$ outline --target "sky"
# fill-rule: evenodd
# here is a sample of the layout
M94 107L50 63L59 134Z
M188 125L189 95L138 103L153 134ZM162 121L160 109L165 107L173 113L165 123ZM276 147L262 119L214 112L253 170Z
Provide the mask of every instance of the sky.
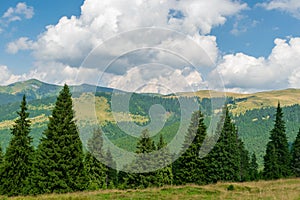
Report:
M5 85L34 78L48 83L59 84L79 84L86 83L121 89L129 91L166 93L206 89L224 90L234 92L250 93L260 91L290 88L300 88L300 0L209 0L162 0L158 1L136 0L82 0L62 1L54 0L32 1L0 0L0 85Z

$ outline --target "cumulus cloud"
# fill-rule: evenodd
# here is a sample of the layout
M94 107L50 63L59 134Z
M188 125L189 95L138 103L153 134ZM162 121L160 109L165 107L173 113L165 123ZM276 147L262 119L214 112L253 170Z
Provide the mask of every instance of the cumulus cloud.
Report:
M145 65L137 67L132 68L128 70L126 74L122 76L115 76L108 82L108 86L114 88L118 88L125 91L144 92L151 92L155 93L158 92L162 94L167 94L185 91L197 91L200 89L206 89L207 87L201 76L197 71L187 67L181 70L179 69L174 69L164 65L159 64L151 65L152 66Z
M26 37L22 37L17 40L8 44L6 49L8 53L15 54L20 50L24 50L33 49L33 45L34 45L32 41L28 40L30 39Z
M24 77L21 75L15 75L9 70L7 66L3 65L0 65L1 76L0 77L0 85L7 85L11 83L23 80Z
M47 26L46 31L39 36L36 40L30 40L24 37L12 42L7 45L7 52L16 53L21 50L31 50L36 60L36 64L35 74L39 73L41 78L45 78L47 73L48 80L52 79L55 83L60 77L62 81L71 77L51 72L50 67L54 62L58 67L53 66L53 70L59 68L60 72L65 68L71 73L75 73L77 68L79 67L89 53L98 46L105 45L109 39L119 41L117 45L110 45L106 50L102 50L96 57L97 59L86 63L85 68L92 69L90 76L94 76L96 70L101 72L106 63L117 56L119 56L118 62L115 62L115 67L111 67L106 76L113 78L113 76L128 75L127 71L144 63L153 62L174 66L174 71L179 70L183 73L185 67L191 67L172 60L169 55L173 53L190 61L192 65L210 65L217 60L219 54L215 36L208 35L213 27L221 25L225 23L227 17L232 16L247 8L247 4L231 0L213 0L209 1L199 0L190 0L180 1L176 0L164 1L148 1L140 0L130 1L108 0L99 1L97 0L85 0L81 8L81 15L78 17L73 16L69 18L63 16L57 24ZM164 32L154 32L147 34L143 32L132 34L118 40L119 33L125 33L130 30L143 28L146 27L169 29L179 32L186 37L179 37L176 34ZM126 54L128 49L134 51L145 47L160 48L160 51L140 51ZM197 51L195 45L197 45L202 49L201 54ZM16 13L16 10L8 12L8 16L12 13ZM138 55L140 52L139 56L134 57L129 55ZM186 76L195 77L186 73ZM190 45L192 40L194 45Z
M216 70L223 76L225 87L234 91L243 91L241 92L257 91L267 89L275 89L291 87L298 87L300 80L299 74L300 70L300 38L290 38L289 40L283 39L274 39L275 46L268 58L261 57L257 58L240 53L235 54L225 55Z
M8 8L6 12L3 14L2 19L7 24L8 24L15 21L20 21L24 18L27 19L31 19L34 15L34 8L30 6L27 6L27 4L23 2L21 2L17 4L16 7L12 7Z
M300 1L296 0L272 0L270 1L265 3L261 3L257 5L266 8L264 9L271 10L278 10L289 13L290 14L294 17L298 19L300 19Z

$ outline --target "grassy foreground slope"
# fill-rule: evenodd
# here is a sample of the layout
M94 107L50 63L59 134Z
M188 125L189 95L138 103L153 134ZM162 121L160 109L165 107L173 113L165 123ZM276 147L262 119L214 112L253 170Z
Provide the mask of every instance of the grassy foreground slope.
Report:
M189 200L200 199L268 199L282 199L289 200L300 199L300 179L284 179L286 180L267 181L236 183L218 183L213 185L199 186L195 185L179 186L172 186L160 188L153 188L141 190L109 190L86 192L63 194L52 194L33 197L18 197L8 198L6 199L23 200L35 200L39 199L46 200L57 200L61 199L65 200L78 199L90 200L97 199L122 199L126 200L133 199L168 199L172 200L181 199ZM233 185L234 190L228 190L229 185Z

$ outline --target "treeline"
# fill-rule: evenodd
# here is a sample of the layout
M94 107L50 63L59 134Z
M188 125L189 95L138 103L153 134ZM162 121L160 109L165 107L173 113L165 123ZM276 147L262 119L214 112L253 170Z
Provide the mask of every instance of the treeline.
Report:
M191 119L190 125L183 144L180 157L175 159L170 152L162 134L156 144L151 137L148 130L144 130L137 142L136 151L137 156L134 162L127 165L120 171L116 171L116 163L109 149L104 149L101 129L95 129L91 138L88 142L87 151L85 152L76 127L72 105L71 92L66 84L59 94L47 126L40 143L36 150L32 145L32 139L29 135L30 131L30 120L25 96L23 97L17 119L11 131L13 135L4 155L0 154L0 194L9 196L24 195L32 195L50 193L62 193L87 190L93 190L111 188L118 188L122 189L133 188L159 187L165 185L179 185L191 183L198 184L204 184L215 183L219 181L234 181L238 182L262 179L274 179L300 175L300 131L294 144L290 150L287 140L283 118L282 110L278 104L274 128L271 132L264 159L264 170L259 173L255 154L251 154L245 149L243 141L239 137L238 130L229 114L228 108L224 108L224 114L220 122L215 135L208 137L207 128L204 122L204 115L199 111L195 112ZM150 168L158 166L156 171L146 171ZM203 143L204 138L210 138L204 147ZM133 171L142 173L132 173ZM202 155L198 152L205 153Z

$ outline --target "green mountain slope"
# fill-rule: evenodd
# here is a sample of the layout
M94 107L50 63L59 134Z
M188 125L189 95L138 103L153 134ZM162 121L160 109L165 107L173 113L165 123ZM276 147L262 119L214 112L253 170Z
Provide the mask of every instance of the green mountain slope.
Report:
M111 108L111 96L114 89L93 86L84 84L79 86L72 86L74 105L76 111L80 114L78 120L87 118L91 115L91 111L87 109L90 105L86 107L79 103L83 101L88 97L96 92L95 103L95 114L107 137L116 145L127 150L134 151L136 142L136 138L129 136L121 130L116 123L114 117L117 116L123 124L134 122L135 124L143 126L152 122L149 113L151 106L158 104L163 106L167 112L167 120L163 129L152 139L157 140L159 134L164 134L166 141L171 141L177 132L180 118L180 105L177 98L173 95L143 94L132 94L129 106L130 113L116 112L112 113ZM292 143L300 126L300 90L293 89L264 92L252 94L241 94L227 93L229 106L240 135L248 150L257 154L259 164L262 166L262 159L265 152L265 146L269 138L269 132L273 125L276 104L280 101L284 112L287 129L287 133L290 144ZM61 86L53 85L44 83L37 80L31 80L0 87L0 145L5 149L10 139L10 130L17 115L16 112L19 108L19 103L24 92L28 97L28 106L32 123L32 129L31 133L34 145L38 144L43 131L46 127L48 119ZM200 91L196 93L181 93L180 96L184 98L194 95L198 96L202 109L206 115L206 123L209 124L211 103L211 96L217 97L225 94L212 91ZM85 143L88 136L81 136ZM125 94L124 92L116 90L121 94Z

